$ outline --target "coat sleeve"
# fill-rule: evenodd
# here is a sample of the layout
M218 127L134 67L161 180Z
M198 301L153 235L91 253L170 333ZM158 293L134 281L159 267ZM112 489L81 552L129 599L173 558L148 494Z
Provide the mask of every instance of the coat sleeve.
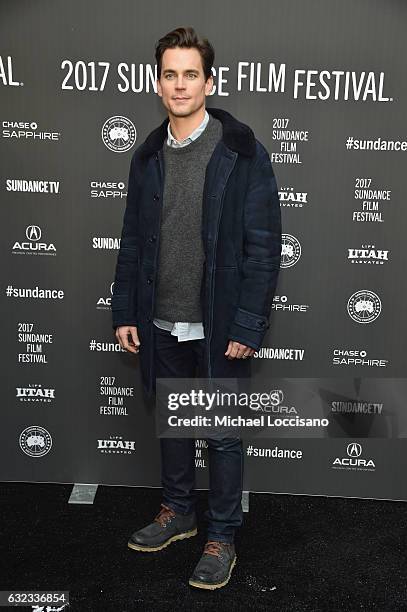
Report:
M264 146L257 141L257 153L252 163L244 205L244 236L241 284L239 298L234 320L230 326L228 338L256 349L260 348L269 325L269 319L280 268L281 248L281 213L276 180L269 155Z
M118 254L115 273L113 293L111 301L112 319L113 329L123 325L138 326L136 317L137 309L137 297L136 293L139 256L137 238L138 225L137 220L137 202L138 182L136 168L136 154L133 155L130 166L126 204L121 235L120 249Z

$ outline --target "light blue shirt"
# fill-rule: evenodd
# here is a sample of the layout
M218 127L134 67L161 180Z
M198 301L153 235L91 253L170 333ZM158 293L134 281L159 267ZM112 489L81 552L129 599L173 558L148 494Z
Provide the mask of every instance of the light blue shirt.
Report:
M155 318L153 322L158 327L170 331L172 335L177 336L178 341L182 341L205 338L202 322L177 322L173 323L161 319ZM206 127L209 120L209 114L205 109L205 115L203 120L199 126L186 138L181 141L175 139L171 132L170 126L170 122L168 122L167 133L168 134L167 141L168 146L178 148L186 146L199 137Z
M187 137L181 141L176 140L171 131L170 126L170 122L168 122L167 131L168 136L167 140L167 144L175 148L179 148L188 145L199 137L206 127L209 120L209 114L205 109L205 115L203 120L201 124Z

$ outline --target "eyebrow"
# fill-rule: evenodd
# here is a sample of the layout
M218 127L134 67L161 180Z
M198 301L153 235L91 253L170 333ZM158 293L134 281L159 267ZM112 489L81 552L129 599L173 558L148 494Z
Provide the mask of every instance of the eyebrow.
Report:
M176 70L172 69L165 69L163 72L163 74L170 73L176 73ZM195 69L189 68L191 69L187 69L183 71L185 72L193 72L199 74L199 71Z

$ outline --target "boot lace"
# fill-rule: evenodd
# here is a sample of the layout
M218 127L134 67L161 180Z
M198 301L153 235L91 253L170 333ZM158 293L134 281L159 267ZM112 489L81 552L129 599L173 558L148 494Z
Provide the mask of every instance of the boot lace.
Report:
M164 504L161 504L161 509L160 511L154 519L154 521L160 523L161 527L165 527L168 522L170 521L173 516L175 516L175 512L170 508Z
M220 542L216 541L208 541L205 545L204 550L204 554L209 554L217 556L221 559L221 554L222 550L225 545Z

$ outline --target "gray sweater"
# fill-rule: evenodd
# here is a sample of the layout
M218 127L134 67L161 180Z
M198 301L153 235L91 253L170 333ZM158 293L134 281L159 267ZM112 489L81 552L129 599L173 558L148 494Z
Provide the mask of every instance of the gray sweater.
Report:
M199 137L185 147L173 148L164 142L163 149L165 178L160 233L159 265L157 273L157 284L154 317L173 322L180 321L199 322L203 319L200 301L200 293L204 258L201 232L202 198L206 167L216 145L222 136L222 123L210 115L209 121L205 129Z

